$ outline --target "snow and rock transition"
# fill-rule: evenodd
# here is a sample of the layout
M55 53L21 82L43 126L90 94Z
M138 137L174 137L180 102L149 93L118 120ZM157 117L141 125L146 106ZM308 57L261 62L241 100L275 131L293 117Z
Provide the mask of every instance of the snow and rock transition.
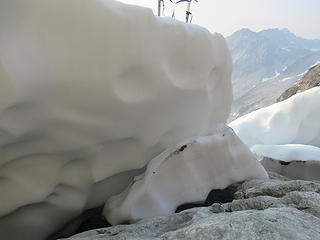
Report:
M141 174L148 162L169 147L174 146L185 139L198 136L208 136L197 140L174 157L167 158L157 157L148 168L144 178L137 182L148 197L155 197L156 192L161 192L162 208L157 206L152 199L145 200L140 194L129 194L128 199L135 196L151 205L146 212L134 212L133 219L151 215L150 211L157 209L157 214L168 213L178 204L203 198L212 187L223 187L235 180L258 176L252 173L258 168L264 178L264 172L258 164L253 162L253 170L234 156L240 155L248 161L252 159L247 150L228 129L225 136L209 136L219 123L225 122L230 112L232 97L231 80L232 60L224 39L220 34L212 34L202 28L173 20L154 17L151 10L107 0L57 0L53 1L31 0L27 1L11 0L0 2L0 90L7 89L6 93L0 96L0 236L6 239L25 239L42 240L87 209L103 205L106 200L124 191L134 176ZM184 180L194 183L196 189L184 192L185 186L176 185ZM183 175L179 180L179 168L192 172L194 166L194 171L187 180ZM155 190L149 192L145 185L148 180ZM178 188L174 197L170 191L171 184ZM160 172L150 178L153 169ZM233 165L242 167L239 174ZM195 157L199 157L201 164L197 165ZM131 205L140 204L133 199Z
M298 144L287 144L283 145L255 145L250 149L261 163L267 170L275 172L293 179L316 180L320 181L320 148L314 146Z
M268 175L262 166L254 157L250 151L235 134L231 128L227 127L222 127L217 131L207 136L191 139L173 148L169 149L150 161L144 174L135 178L130 186L118 196L111 197L107 202L104 211L106 217L112 225L127 222L133 222L145 218L157 216L167 215L175 212L176 208L186 202L199 202L205 200L211 189L223 189L234 183L242 181L250 178L268 178Z
M291 180L275 174L270 173L271 180L260 180L258 179L246 181L240 185L234 195L235 200L224 204L217 203L207 208L196 208L184 211L178 214L148 219L143 220L135 224L129 225L120 225L115 227L93 230L73 236L70 240L83 240L106 239L114 240L127 239L129 240L138 239L148 240L153 239L170 239L174 240L181 239L200 239L205 240L220 239L224 240L237 239L282 239L289 240L320 239L320 184L317 182L298 180Z

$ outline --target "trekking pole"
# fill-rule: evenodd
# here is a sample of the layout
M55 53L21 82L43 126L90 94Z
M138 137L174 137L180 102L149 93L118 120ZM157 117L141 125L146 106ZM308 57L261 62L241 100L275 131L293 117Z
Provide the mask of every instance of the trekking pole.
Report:
M188 2L186 14L186 23L191 23L192 19L191 6L191 2L194 1L198 2L198 0L181 0L176 3L187 2Z
M186 13L186 23L190 22L189 21L189 17L191 14L190 9L191 11L191 1L188 1L188 5Z
M158 0L158 15L160 18L161 12L161 0Z

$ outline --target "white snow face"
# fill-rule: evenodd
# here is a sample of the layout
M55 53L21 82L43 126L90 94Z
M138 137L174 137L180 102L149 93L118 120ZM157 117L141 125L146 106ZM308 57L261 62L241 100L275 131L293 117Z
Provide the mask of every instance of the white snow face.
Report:
M242 141L250 147L256 144L276 145L283 144L305 144L320 147L320 87L315 87L304 92L297 94L286 100L258 110L241 117L230 123L229 126L233 128Z
M287 144L283 145L255 145L249 149L257 156L258 159L265 157L276 159L283 161L288 162L295 160L302 161L306 161L313 160L320 161L320 148L318 147L308 145L296 144Z
M119 193L127 186L131 177L151 159L167 148L189 137L204 134L226 120L230 111L232 99L231 77L232 65L231 57L223 37L218 34L210 34L206 29L172 20L154 17L151 10L106 0L50 0L0 1L0 93L4 87L11 90L0 97L0 236L7 239L43 239L84 210L101 204L111 196Z
M320 148L314 146L297 144L289 144L285 145L255 145L250 149L256 157L260 160L262 164L267 170L275 172L293 179L316 180L320 180Z
M117 196L112 197L107 201L104 211L106 218L113 224L118 224L124 222L132 222L144 218L164 215L174 213L177 207L182 204L188 202L192 202L203 201L212 189L223 189L233 183L241 181L250 178L269 178L263 166L256 159L243 142L239 139L231 128L225 127L209 136L198 137L177 145L176 147L169 149L150 161L145 173L135 179L132 184L123 192Z

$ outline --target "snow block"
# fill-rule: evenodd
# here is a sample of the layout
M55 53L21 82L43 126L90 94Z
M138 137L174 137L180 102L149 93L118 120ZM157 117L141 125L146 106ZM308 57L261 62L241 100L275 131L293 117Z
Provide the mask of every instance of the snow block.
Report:
M204 201L211 190L216 189L223 189L232 184L250 178L268 178L268 175L262 165L258 162L250 151L246 146L236 135L232 129L228 127L223 127L211 135L194 138L179 144L173 148L167 150L155 158L151 160L145 173L135 178L129 187L123 192L117 196L110 197L105 206L104 213L111 224L118 224L126 222L133 222L140 219L170 214L175 212L176 208L182 204L188 202Z
M221 122L225 122L229 114L232 100L231 76L232 66L231 57L224 38L219 34L212 34L203 28L169 19L155 17L151 10L107 0L54 0L50 1L36 0L0 1L0 93L6 87L10 92L0 96L0 236L7 239L43 239L86 209L101 205L111 196L122 192L134 175L142 173L138 169L145 167L148 162L167 148L189 137L205 134L215 128Z
M320 148L314 146L297 144L287 144L285 145L255 145L250 149L266 170L275 172L292 179L315 180L320 180Z

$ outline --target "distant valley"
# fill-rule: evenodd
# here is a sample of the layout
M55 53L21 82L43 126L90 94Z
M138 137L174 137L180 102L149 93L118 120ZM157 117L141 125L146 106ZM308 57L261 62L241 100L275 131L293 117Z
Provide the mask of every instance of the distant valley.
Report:
M296 36L287 29L280 30L278 29L269 29L258 32L254 32L248 29L243 29L236 32L232 35L226 38L229 47L233 58L234 67L233 74L234 100L229 122L247 113L274 103L279 96L286 90L298 82L309 69L320 62L320 40L310 40L302 38Z

